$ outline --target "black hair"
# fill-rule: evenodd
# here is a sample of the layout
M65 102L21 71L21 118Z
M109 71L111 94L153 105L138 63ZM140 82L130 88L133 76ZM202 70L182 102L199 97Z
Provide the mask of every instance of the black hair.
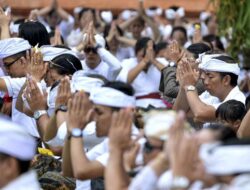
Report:
M82 9L79 13L79 19L81 19L82 15L86 12L91 11L92 14L95 15L95 10L91 8L82 8Z
M18 164L19 173L20 175L26 172L30 169L30 166L31 160L22 160L15 158L16 159ZM11 156L7 154L3 153L0 152L0 161L2 161L12 157L13 159L14 157Z
M19 37L23 38L29 42L31 46L35 46L38 44L39 48L40 47L44 45L50 45L50 42L49 35L44 25L37 21L27 21L29 22L22 23L19 28Z
M220 118L224 120L229 122L229 121L233 122L238 120L242 120L244 117L246 113L246 109L244 104L242 102L235 100L228 100L220 105L216 110L216 118Z
M71 54L63 54L54 58L52 61L55 65L52 64L53 68L57 70L58 74L63 75L71 75L75 73L76 71L81 70L82 70L82 65L79 59L73 55Z
M120 91L129 96L133 96L134 95L134 91L133 87L129 84L119 81L114 81L110 82L108 82L102 86L105 87L109 87Z
M247 112L249 110L250 106L250 96L249 94L246 98L245 102L246 110Z
M225 125L219 124L212 124L208 126L208 129L213 130L211 131L217 132L216 139L217 140L224 142L230 140L228 139L233 139L237 138L237 134L236 133L232 128L224 126Z
M14 21L14 24L21 24L25 22L25 18L20 18L22 19L18 19Z
M64 45L54 45L53 47L66 49L69 50L71 50L68 46Z
M227 75L229 75L231 79L230 81L230 85L233 87L237 86L238 79L238 75L234 74L235 73L223 72L219 72L219 73L221 77L222 78L226 76ZM212 58L215 59L223 61L230 64L231 62L232 64L235 63L237 62L231 57L226 55L222 55L220 56Z
M176 11L181 7L177 6L173 5L174 6L171 6L167 9L174 9L172 10Z
M95 74L91 74L87 73L86 76L92 78L96 78L102 80L104 83L105 84L110 81L103 76L104 75Z
M176 26L174 27L173 28L171 34L171 39L173 36L174 32L179 31L183 33L187 41L187 38L188 40L187 33L186 29L182 26Z
M199 54L210 51L211 49L209 46L203 43L196 43L192 44L186 49L193 54L196 59L199 57Z
M168 43L166 42L159 42L159 43L155 45L155 51L156 55L162 50L168 47Z
M213 43L211 42L215 42L217 48L223 51L225 51L225 49L219 37L215 35L211 34L207 35L203 37L203 41L207 42L211 44L214 50L215 47L213 47Z
M144 55L146 53L147 45L148 41L153 40L147 37L143 37L139 39L138 39L135 45L135 52L136 56L137 54L140 50L144 49L145 53L144 51ZM154 44L154 48L155 50L155 46Z

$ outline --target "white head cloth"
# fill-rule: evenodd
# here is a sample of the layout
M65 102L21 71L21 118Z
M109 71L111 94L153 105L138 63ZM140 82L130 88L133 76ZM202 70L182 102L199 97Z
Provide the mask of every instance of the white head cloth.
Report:
M185 11L183 7L181 7L176 10L176 11L172 9L166 9L165 11L165 15L167 19L171 20L175 19L177 15L182 18L183 17L185 16Z
M145 123L144 131L147 138L148 137L153 137L164 141L168 139L168 131L174 122L176 117L176 112L172 111L156 111L154 110L147 113L146 112L143 118Z
M86 76L84 72L83 74L83 71L78 71L74 73L72 77L71 87L73 92L77 91L81 91L82 90L86 92L90 93L92 89L94 89L98 87L101 87L104 83L104 81L100 79Z
M14 24L14 22L11 22L9 28L10 26L10 30L11 34L18 33L19 32L19 28L20 24Z
M80 7L75 7L73 11L75 15L76 14L79 14L82 10L84 8Z
M195 60L200 64L204 64L208 61L214 57L217 57L222 55L224 54L206 54L205 52L198 55L200 56Z
M249 162L250 154L250 145L233 145L221 146L217 143L218 144L205 144L201 146L200 151L200 156L204 163L206 171L210 174L215 175L227 175L241 173L249 173L250 171L250 166Z
M127 20L134 16L136 16L138 14L137 11L128 10L124 10L121 14L121 18L126 21Z
M32 47L31 46L28 41L21 38L7 38L9 39L0 40L0 59L3 59L13 55L17 54L26 50L28 50Z
M201 21L205 21L207 18L211 16L211 13L209 12L204 11L200 13L200 17L199 17Z
M112 88L106 87L102 87L91 90L90 96L90 100L94 102L92 103L99 104L105 106L122 108L129 107L135 107L135 97L133 96L129 96L118 90Z
M109 24L110 23L111 23L113 19L113 15L111 11L102 11L101 13L101 17L104 21L104 22Z
M149 112L144 114L143 119L145 124L144 128L145 136L148 137L153 137L163 141L168 140L169 134L168 136L168 132L170 128L174 123L177 115L175 111L157 110L153 110ZM185 123L185 129L191 132L192 130L188 123Z
M216 57L213 58L204 63L199 64L199 69L207 71L218 72L223 72L232 73L236 75L239 75L240 73L240 69L238 64L236 63L227 63L221 60L216 59Z
M30 160L34 157L36 150L36 143L35 139L23 130L23 126L19 126L21 125L12 122L6 118L2 117L0 117L0 153L3 153L11 156L21 160L26 161Z
M97 44L101 46L103 48L105 48L106 43L104 38L102 38L104 37L99 34L96 34L94 37ZM83 36L83 42L87 36L86 32Z
M69 54L73 55L77 57L76 53L75 53L72 51L64 48L60 48L54 47L50 45L45 45L40 48L41 50L42 56L43 54L43 61L50 61L54 59L56 57L63 54Z

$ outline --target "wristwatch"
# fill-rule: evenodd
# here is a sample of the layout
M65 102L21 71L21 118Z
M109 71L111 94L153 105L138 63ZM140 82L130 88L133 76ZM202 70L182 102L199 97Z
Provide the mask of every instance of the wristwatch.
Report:
M42 115L47 114L47 111L45 110L39 110L35 111L33 116L34 118L34 119L38 120Z
M195 91L196 89L196 87L192 85L190 85L186 87L186 91Z
M174 189L183 189L188 188L188 187L190 184L190 182L188 178L184 176L175 176L173 179L171 186L171 190Z
M60 105L55 109L55 113L56 115L58 111L67 112L67 106L65 105Z
M68 137L69 140L71 137L80 138L83 136L82 131L81 129L77 128L73 128L69 136Z

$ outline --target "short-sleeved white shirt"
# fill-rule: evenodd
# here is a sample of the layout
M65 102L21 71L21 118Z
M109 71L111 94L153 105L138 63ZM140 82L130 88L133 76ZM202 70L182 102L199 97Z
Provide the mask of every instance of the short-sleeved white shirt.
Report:
M39 137L39 134L37 128L35 119L29 117L23 113L20 112L15 108L18 95L20 90L24 84L26 80L26 78L25 77L19 78L12 78L8 76L4 76L6 77L0 77L4 80L7 87L8 92L9 96L13 98L12 105L12 121L19 123L22 126L24 126L24 129L31 135L35 137Z

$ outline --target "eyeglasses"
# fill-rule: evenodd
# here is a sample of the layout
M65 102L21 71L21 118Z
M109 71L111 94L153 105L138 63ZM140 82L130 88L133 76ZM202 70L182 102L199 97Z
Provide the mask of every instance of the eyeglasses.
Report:
M20 59L20 57L18 58L13 61L8 63L4 63L4 67L8 69L8 67L9 69L11 65L12 65Z
M87 53L93 52L91 53L97 54L97 50L95 48L91 47L88 47L84 49L84 52Z
M55 66L61 68L65 70L66 68L60 65L53 62L54 61L49 61L49 68L53 68L53 66ZM69 64L73 67L76 72L77 70L72 62L68 59L66 59L68 63L71 63Z
M161 146L153 146L153 145L148 142L150 141L146 141L144 145L144 147L143 151L146 153L150 153L154 150L156 149L157 150L162 150L163 149L163 145Z

